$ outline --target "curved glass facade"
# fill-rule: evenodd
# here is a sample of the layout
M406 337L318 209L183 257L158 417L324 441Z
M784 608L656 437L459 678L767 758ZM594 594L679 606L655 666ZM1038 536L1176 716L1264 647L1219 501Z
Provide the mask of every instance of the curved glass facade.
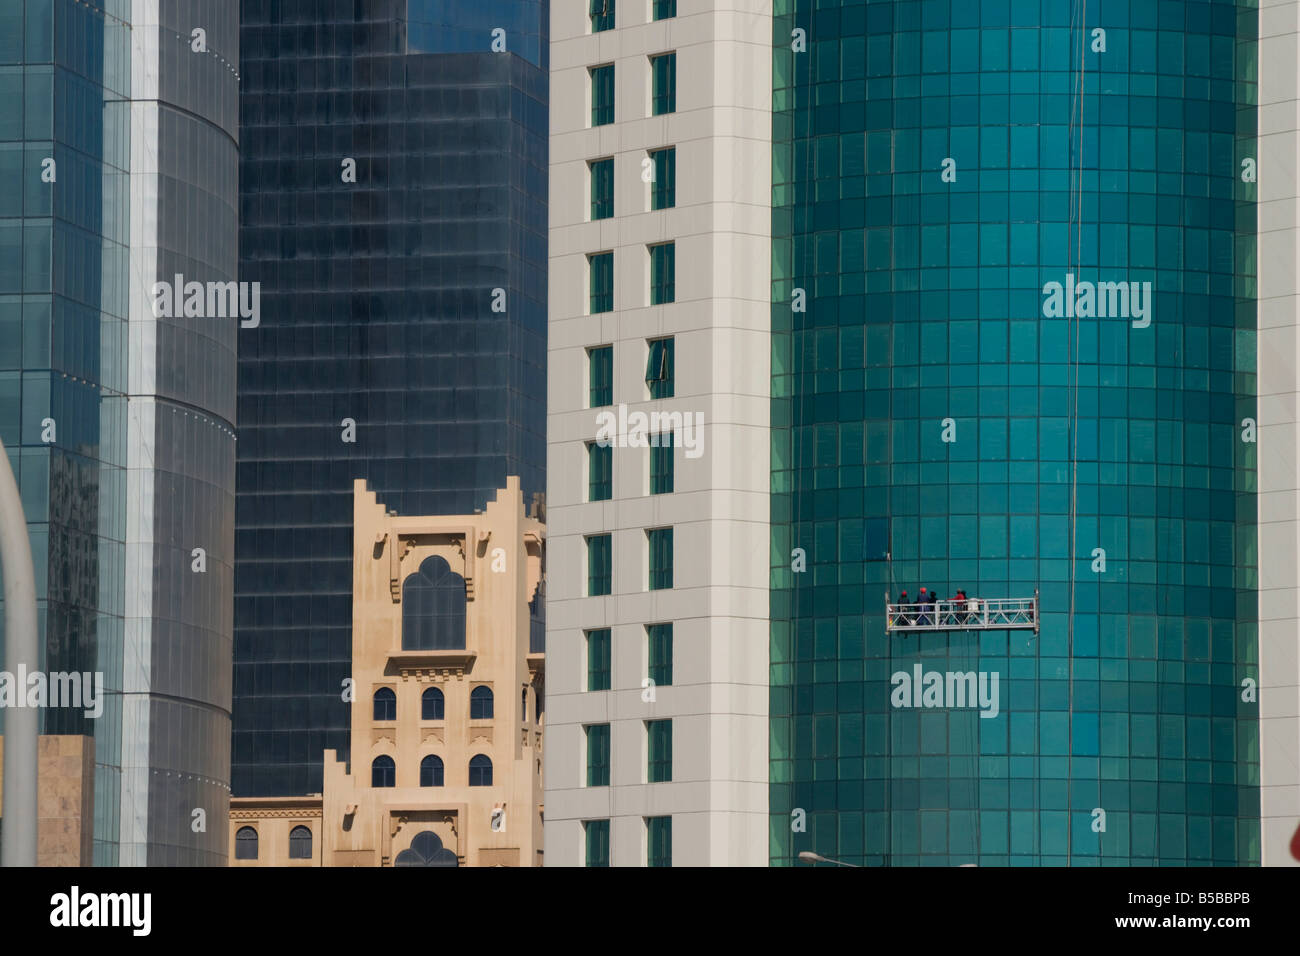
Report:
M153 316L149 303L154 280L230 281L236 277L236 11L193 0L161 4L118 0L30 0L0 9L0 327L0 430L19 479L34 551L44 670L103 675L102 713L54 706L45 711L43 733L94 736L93 858L96 865L224 865L227 851L225 828L193 832L193 810L222 821L228 813L234 499L235 320ZM190 29L202 23L206 50L194 50ZM194 548L205 553L205 573L194 574Z
M774 86L771 697L771 861L789 864L801 849L865 865L1202 865L1259 862L1258 708L1241 683L1257 675L1255 457L1241 422L1255 416L1254 183L1243 181L1243 159L1255 156L1253 4L1121 2L1086 5L1065 0L775 0ZM1040 597L1041 630L885 634L884 597L924 586L947 596ZM963 703L949 676L970 674L989 697Z

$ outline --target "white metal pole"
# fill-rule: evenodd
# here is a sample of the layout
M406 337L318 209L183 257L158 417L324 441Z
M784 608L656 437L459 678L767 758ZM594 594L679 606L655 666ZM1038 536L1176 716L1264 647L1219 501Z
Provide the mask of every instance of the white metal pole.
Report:
M5 612L5 644L4 669L11 674L36 672L39 666L33 561L26 520L12 467L2 442L0 442L0 564L3 568ZM3 794L3 845L0 849L0 867L35 866L37 843L37 793L39 710L26 706L16 706L6 710L4 723ZM16 687L17 699L25 705L26 687Z

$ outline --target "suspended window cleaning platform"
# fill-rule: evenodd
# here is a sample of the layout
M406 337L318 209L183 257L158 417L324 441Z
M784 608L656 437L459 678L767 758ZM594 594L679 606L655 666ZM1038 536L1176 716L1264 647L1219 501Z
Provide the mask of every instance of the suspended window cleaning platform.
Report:
M925 603L892 604L887 602L887 633L930 632L934 631L1031 629L1037 634L1039 630L1038 595L1037 589L1033 598L972 598Z

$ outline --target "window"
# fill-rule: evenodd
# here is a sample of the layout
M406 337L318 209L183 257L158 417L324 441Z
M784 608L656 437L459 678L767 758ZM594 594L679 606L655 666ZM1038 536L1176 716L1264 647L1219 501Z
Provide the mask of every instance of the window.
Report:
M587 631L587 691L609 690L611 686L611 632L608 628Z
M585 728L587 744L587 787L608 786L610 781L610 725L606 724L590 725Z
M676 0L653 0L653 20L656 21L671 18L676 16Z
M652 115L661 115L675 112L676 104L676 54L674 52L652 57L650 61L652 72Z
M675 339L671 338L653 340L649 342L646 379L651 399L672 398L674 394Z
M609 65L590 68L592 115L590 124L594 127L609 124L614 121L614 65Z
M590 7L591 31L595 33L613 29L615 25L615 0L590 0Z
M610 595L611 591L611 536L607 534L587 536L588 586L588 596Z
M589 365L589 407L594 408L612 405L612 345L588 349Z
M402 615L402 650L418 650L465 649L466 596L464 578L452 570L446 560L436 555L423 560L417 572L407 577L403 584Z
M887 560L889 553L889 518L868 518L864 520L864 527L863 560Z
M590 284L589 307L590 315L613 311L613 251L589 255L588 259Z
M668 528L648 530L647 534L649 550L649 579L648 586L649 590L669 589L673 588L673 528Z
M421 719L427 721L440 721L445 719L445 700L441 689L430 687L423 692L421 700Z
M416 835L411 842L409 848L398 853L392 864L396 867L459 867L459 860L454 852L444 847L436 834L426 830Z
M646 626L648 649L648 677L655 686L672 686L673 660L673 623L660 623Z
M258 856L258 833L253 827L245 826L237 830L236 838L235 859L257 860Z
M593 221L612 217L614 213L614 162L612 158L592 161L589 165L590 174L591 208L590 217Z
M651 436L649 463L650 473L649 477L650 491L651 495L671 493L674 489L674 434L670 432Z
M480 754L473 757L469 764L469 786L492 786L492 763L488 757Z
M653 163L654 178L650 182L650 209L670 209L677 205L677 147L670 146L665 150L650 150L650 158Z
M382 754L372 762L372 781L371 786L375 788L390 788L395 786L395 764L392 758Z
M584 823L586 850L586 867L606 867L610 866L609 845L609 820L591 820Z
M521 698L521 720L526 724L528 721L527 696L527 689L526 687L522 689Z
M312 856L312 831L306 826L299 825L292 828L289 840L289 858L310 860Z
M373 699L373 720L378 721L390 721L396 719L396 696L394 690L387 688L381 688L375 692Z
M675 147L668 148L651 151L649 155L652 161L651 210L658 210L675 207Z
M671 816L646 818L647 834L647 867L672 867L672 820Z
M648 749L647 774L647 783L670 782L672 778L672 719L646 721Z
M675 301L675 243L665 243L649 247L650 254L651 276L650 305L671 303Z
M492 690L485 686L478 686L472 690L470 700L470 720L492 720L494 716L494 698Z
M588 502L609 500L612 496L612 445L590 442L587 445L589 461L589 475Z
M438 755L427 755L422 760L420 766L420 787L444 787L444 763Z

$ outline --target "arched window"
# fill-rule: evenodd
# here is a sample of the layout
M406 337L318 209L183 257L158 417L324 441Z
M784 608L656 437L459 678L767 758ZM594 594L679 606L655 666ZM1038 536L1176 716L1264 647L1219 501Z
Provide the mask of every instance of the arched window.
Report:
M400 852L394 860L394 867L457 867L459 863L456 854L452 851L443 847L440 839L432 831L423 831L414 838L409 848Z
M471 759L469 765L469 786L492 786L492 762L486 755L478 754Z
M256 860L258 856L258 831L249 825L239 828L236 834L236 842L235 855L236 859Z
M440 787L444 785L444 764L440 757L433 755L428 755L421 760L420 771L420 787Z
M382 754L372 762L372 787L378 788L387 787L395 787L395 764L391 757Z
M424 560L418 571L407 577L403 584L402 650L465 649L466 607L465 583L462 576L454 572L444 559L435 555Z
M440 689L432 687L424 691L421 698L422 708L421 720L430 721L439 721L444 719L445 713L445 702L443 693Z
M523 722L527 723L528 719L527 700L528 693L526 687L522 690L521 699L521 718Z
M470 703L470 720L493 720L494 709L493 705L494 701L492 690L484 685L472 689Z
M312 832L307 826L298 825L291 830L289 842L289 859L312 859Z
M377 721L396 720L396 694L391 688L381 688L375 692L373 700L373 718Z

